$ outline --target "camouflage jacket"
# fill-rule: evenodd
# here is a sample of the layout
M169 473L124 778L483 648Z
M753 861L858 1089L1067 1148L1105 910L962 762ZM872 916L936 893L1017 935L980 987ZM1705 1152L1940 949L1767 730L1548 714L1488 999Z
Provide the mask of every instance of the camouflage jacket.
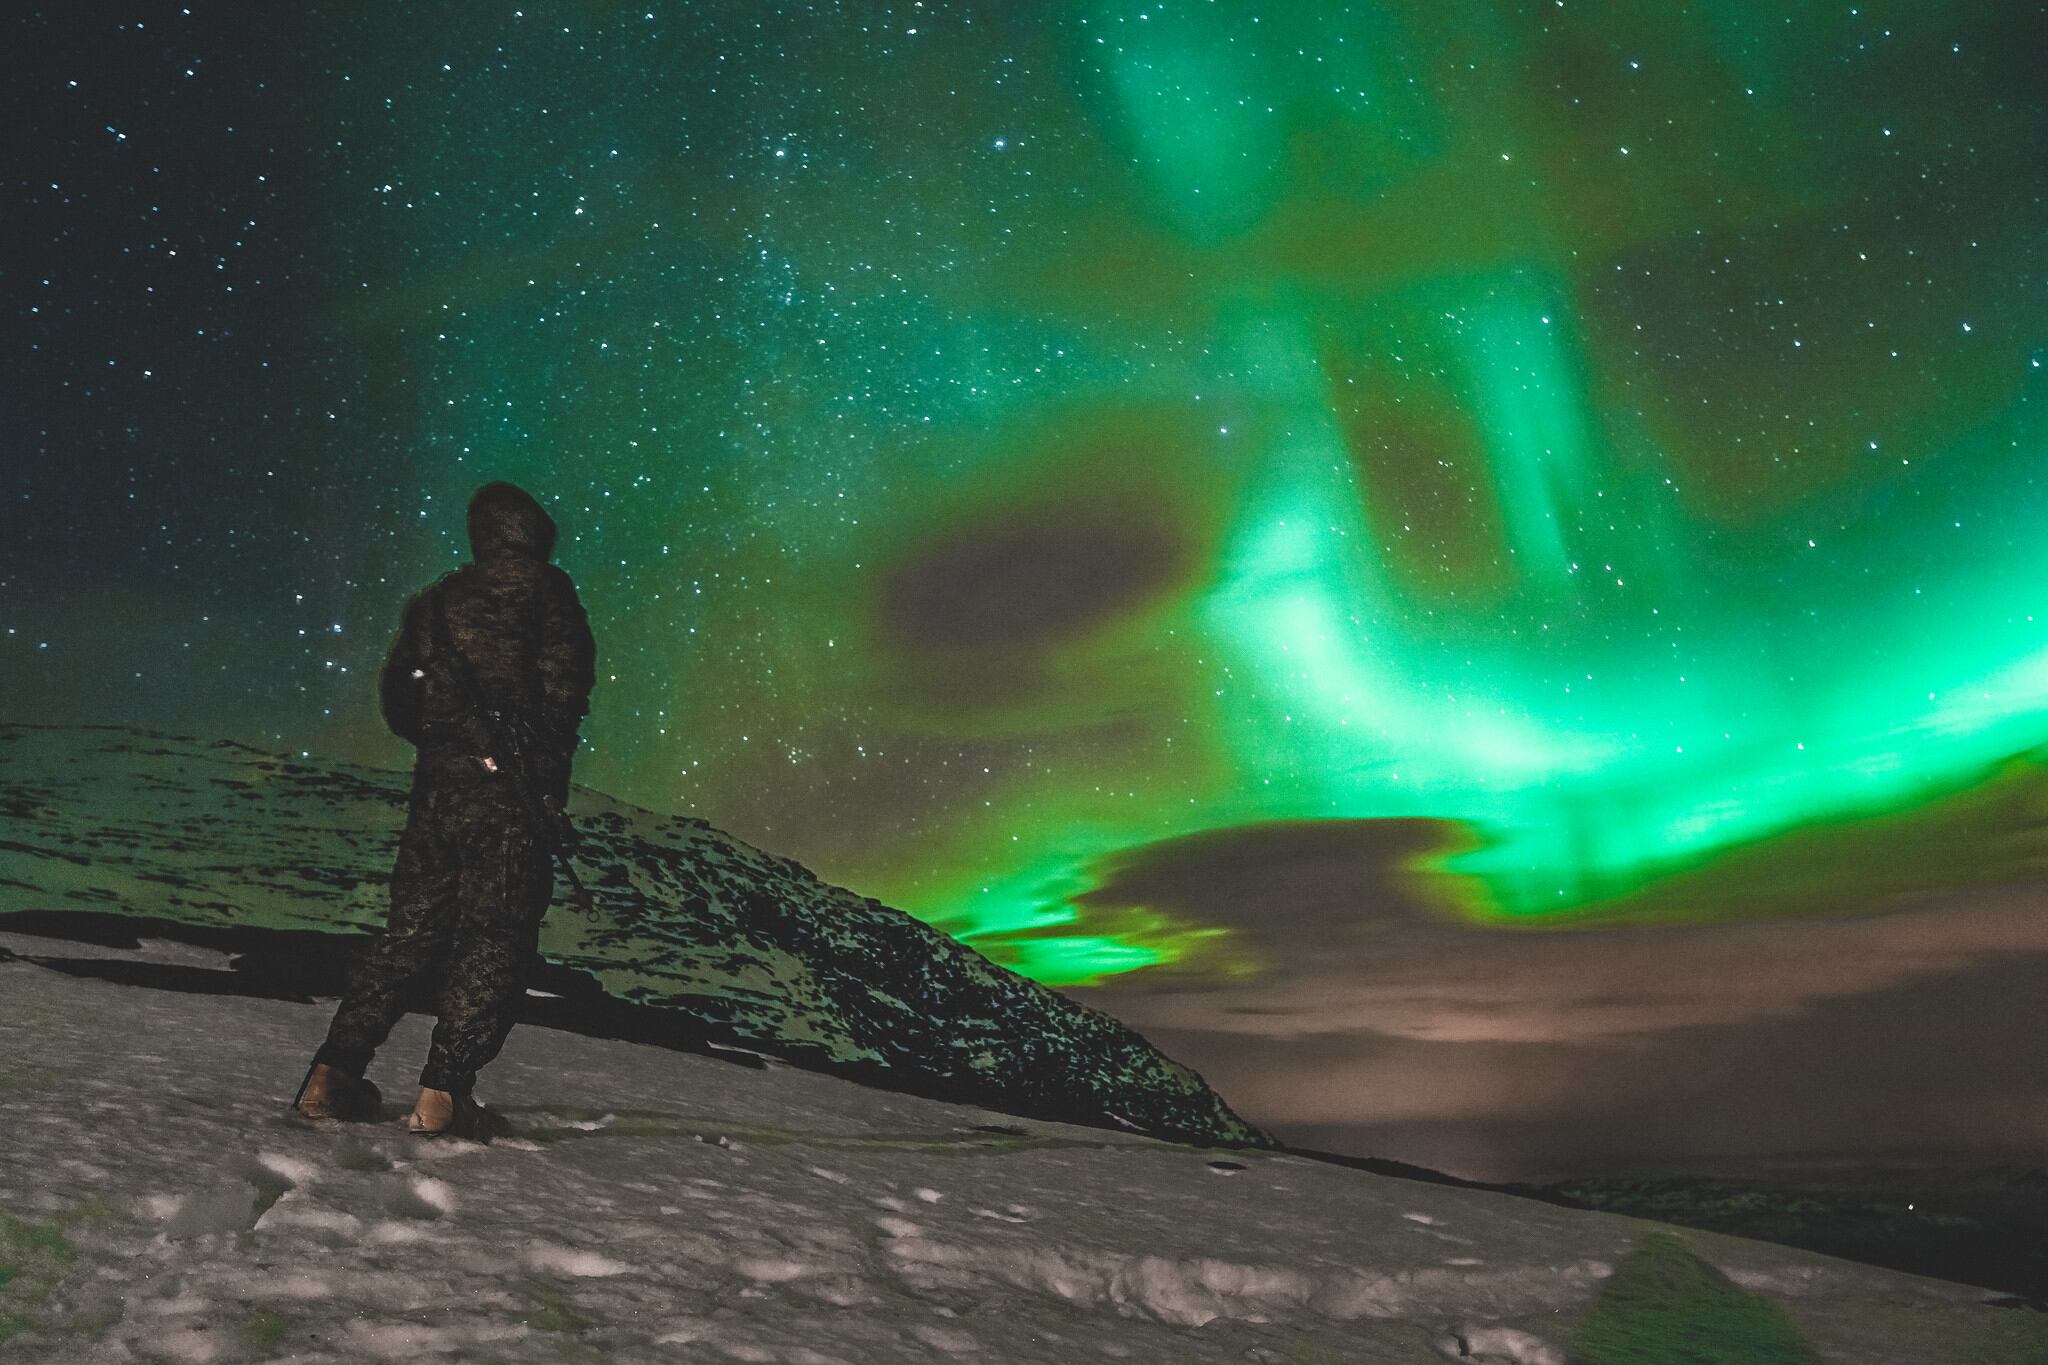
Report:
M538 793L565 800L570 765L594 680L594 642L571 576L546 560L553 543L553 523L537 505L516 505L487 509L481 526L473 504L470 531L475 558L411 597L380 677L381 712L392 731L420 748L449 747L486 755L494 747L456 664L440 646L444 639L462 654L489 707L530 736L530 762ZM445 636L434 618L439 611L445 621Z

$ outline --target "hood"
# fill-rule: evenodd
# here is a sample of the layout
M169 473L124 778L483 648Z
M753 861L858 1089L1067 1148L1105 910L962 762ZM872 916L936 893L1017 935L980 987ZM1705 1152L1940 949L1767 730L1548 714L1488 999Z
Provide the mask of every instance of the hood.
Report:
M511 483L494 482L479 489L468 504L467 524L473 559L480 562L489 558L516 556L546 561L552 556L558 531L553 520L532 496Z

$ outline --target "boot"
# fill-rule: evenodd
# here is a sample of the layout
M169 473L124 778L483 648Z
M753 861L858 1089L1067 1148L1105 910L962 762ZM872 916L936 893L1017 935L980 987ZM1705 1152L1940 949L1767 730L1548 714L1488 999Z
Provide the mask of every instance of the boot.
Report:
M453 1096L447 1091L423 1088L413 1109L406 1117L406 1127L409 1132L423 1136L440 1136L453 1126L457 1111Z
M501 1114L480 1104L469 1094L454 1095L449 1092L423 1088L413 1111L407 1115L406 1126L409 1132L422 1137L451 1136L488 1144L498 1138L515 1136L516 1130Z
M413 1110L406 1119L407 1130L416 1135L430 1137L446 1135L471 1136L480 1108L468 1095L458 1097L447 1091L423 1088Z
M295 1107L304 1117L361 1122L375 1120L381 1105L381 1091L365 1078L351 1076L325 1064L316 1063L310 1069L295 1100Z
M456 1096L447 1092L423 1089L415 1108L406 1118L406 1128L415 1135L429 1137L447 1135L487 1144L499 1139L517 1136L517 1131L503 1114L480 1103L467 1094Z

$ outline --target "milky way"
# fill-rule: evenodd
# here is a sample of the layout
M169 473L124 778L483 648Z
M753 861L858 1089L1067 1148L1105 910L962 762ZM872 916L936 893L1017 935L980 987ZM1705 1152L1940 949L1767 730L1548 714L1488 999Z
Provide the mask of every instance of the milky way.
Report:
M8 517L0 596L9 719L143 723L328 756L401 763L374 710L372 677L408 592L462 560L461 502L488 478L521 481L554 510L602 652L578 779L648 806L694 812L1058 984L1178 963L1237 980L1263 960L1239 927L1130 890L1129 868L1208 830L1257 848L1292 848L1304 821L1401 821L1360 839L1360 887L1394 882L1467 920L1808 915L1935 879L1996 881L2037 865L2027 751L2048 739L2043 377L2042 10L2033 4L1319 4L229 6L196 2L19 8L8 20L6 225ZM1984 838L1982 855L1913 870L1929 830Z

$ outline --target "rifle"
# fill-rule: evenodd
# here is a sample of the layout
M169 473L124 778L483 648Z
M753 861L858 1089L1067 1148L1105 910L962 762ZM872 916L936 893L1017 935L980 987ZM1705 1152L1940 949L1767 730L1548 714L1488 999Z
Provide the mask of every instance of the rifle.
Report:
M565 846L575 838L575 828L566 811L554 810L530 785L525 741L532 728L526 721L491 706L467 659L454 644L446 623L443 595L434 594L433 637L436 652L445 656L476 719L484 728L492 749L491 761L502 765L536 831L545 841L571 886L570 901L594 921L600 919L593 894L582 884Z

